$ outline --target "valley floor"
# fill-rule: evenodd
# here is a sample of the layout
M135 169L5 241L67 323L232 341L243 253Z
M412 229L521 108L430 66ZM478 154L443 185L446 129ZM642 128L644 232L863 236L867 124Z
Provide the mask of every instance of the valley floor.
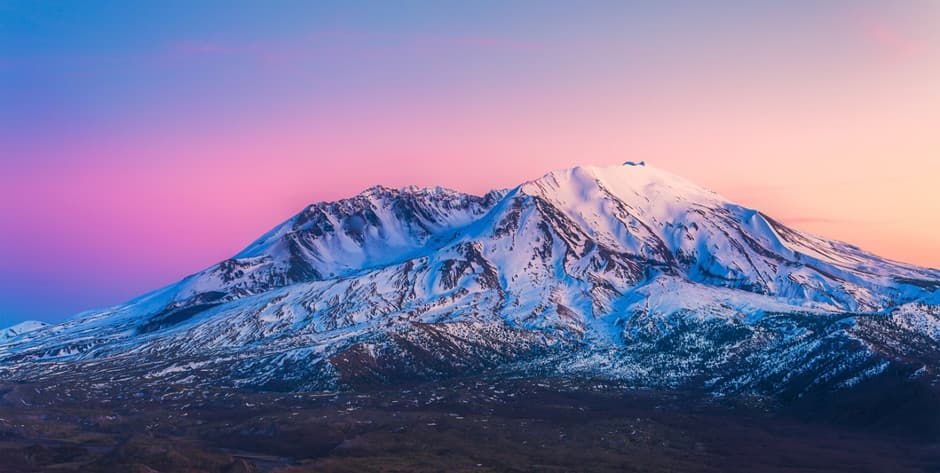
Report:
M464 379L438 383L340 393L275 394L191 392L174 399L152 399L139 392L122 399L86 399L66 388L22 384L4 385L0 416L0 471L5 472L346 472L481 472L574 471L621 472L940 472L940 441L889 435L797 420L777 414L778 408L760 399L713 399L694 394L630 390L607 382L548 379Z

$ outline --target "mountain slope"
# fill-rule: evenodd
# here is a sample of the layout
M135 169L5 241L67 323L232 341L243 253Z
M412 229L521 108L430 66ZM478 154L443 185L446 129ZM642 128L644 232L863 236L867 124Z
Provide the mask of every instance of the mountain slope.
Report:
M0 341L14 338L22 334L43 328L49 325L47 323L39 321L33 321L31 320L22 322L4 329L0 330Z
M888 261L850 245L805 234L670 174L642 163L602 168L582 167L554 172L507 191L497 191L478 197L438 188L370 189L350 199L311 205L228 260L126 304L86 314L0 344L0 376L10 379L47 379L80 373L85 384L134 376L156 385L230 385L282 389L307 389L481 372L530 373L612 377L652 386L697 385L720 392L756 392L795 396L816 389L846 389L886 373L917 382L936 379L940 328L940 271Z

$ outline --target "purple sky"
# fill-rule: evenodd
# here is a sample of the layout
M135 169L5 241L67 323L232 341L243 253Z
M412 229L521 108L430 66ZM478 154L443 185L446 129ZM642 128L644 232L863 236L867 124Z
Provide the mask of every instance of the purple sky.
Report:
M931 0L896 2L867 1L487 2L212 2L208 1L70 2L0 0L0 297L0 326L25 319L60 320L79 311L118 303L224 259L308 203L355 194L370 185L443 185L472 193L510 186L556 168L644 159L813 233L849 241L882 255L922 265L940 267L940 200L935 189L940 167L940 4Z

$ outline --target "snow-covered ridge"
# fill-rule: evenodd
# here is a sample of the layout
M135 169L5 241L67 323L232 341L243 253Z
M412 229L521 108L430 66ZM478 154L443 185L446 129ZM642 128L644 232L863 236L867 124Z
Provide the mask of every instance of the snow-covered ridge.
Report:
M3 341L11 339L23 334L35 331L49 326L49 324L41 321L25 321L1 330L0 331L0 341Z
M827 378L850 386L882 364L875 358L904 334L921 331L934 340L940 287L940 271L885 260L851 245L806 234L642 161L607 167L585 166L551 172L512 189L474 196L443 188L373 187L345 200L312 204L265 234L232 258L163 288L111 309L83 314L65 323L0 344L0 376L44 376L67 365L111 360L145 364L147 376L190 376L197 366L207 376L252 385L324 386L355 373L436 373L512 364L515 369L597 373L671 383L706 375L725 389L768 385L783 370L829 369L799 357L811 351L820 360L838 357L841 372L826 372ZM828 344L842 336L854 352L828 353ZM865 318L890 315L899 321L888 327ZM790 360L773 368L756 360Z

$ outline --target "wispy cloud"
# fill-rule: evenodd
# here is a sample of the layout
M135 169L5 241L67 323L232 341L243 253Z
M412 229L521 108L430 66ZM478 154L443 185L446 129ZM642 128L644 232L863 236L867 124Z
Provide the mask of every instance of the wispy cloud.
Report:
M188 40L169 44L165 49L162 59L171 63L225 59L224 58L246 60L262 64L267 66L279 63L298 62L304 57L301 48L294 46L263 45L254 43L227 42ZM305 56L310 57L311 53Z
M810 216L797 216L785 217L778 219L782 222L789 225L812 224L825 224L848 225L881 225L895 223L901 220L882 220L878 221L870 220L861 220L847 219L819 216Z
M310 35L310 39L321 44L332 41L342 43L377 44L401 47L420 47L437 48L446 47L460 49L519 51L541 49L543 45L537 42L499 36L465 35L433 35L414 33L380 33L368 32L345 29L317 30Z
M859 222L852 222L842 219L813 216L796 216L792 217L787 217L779 219L786 224L796 224L819 223L832 224L855 223L861 223Z
M495 37L469 36L457 37L425 37L423 41L463 48L484 49L495 50L530 51L543 49L543 45L536 42Z
M908 32L904 30L898 25L877 16L866 14L857 15L857 22L862 35L869 44L874 46L879 53L888 55L892 60L907 60L916 56L922 49L922 45Z
M265 63L299 61L315 58L319 54L332 52L374 54L413 53L424 53L480 51L526 52L541 49L543 45L533 42L496 36L440 35L377 33L342 29L316 31L283 43L248 43L193 40L181 41L169 44L165 50L170 59L195 59L231 56L257 60Z
M185 41L170 45L170 51L177 54L186 55L212 54L227 53L235 52L235 50L229 46L213 42L202 42Z

